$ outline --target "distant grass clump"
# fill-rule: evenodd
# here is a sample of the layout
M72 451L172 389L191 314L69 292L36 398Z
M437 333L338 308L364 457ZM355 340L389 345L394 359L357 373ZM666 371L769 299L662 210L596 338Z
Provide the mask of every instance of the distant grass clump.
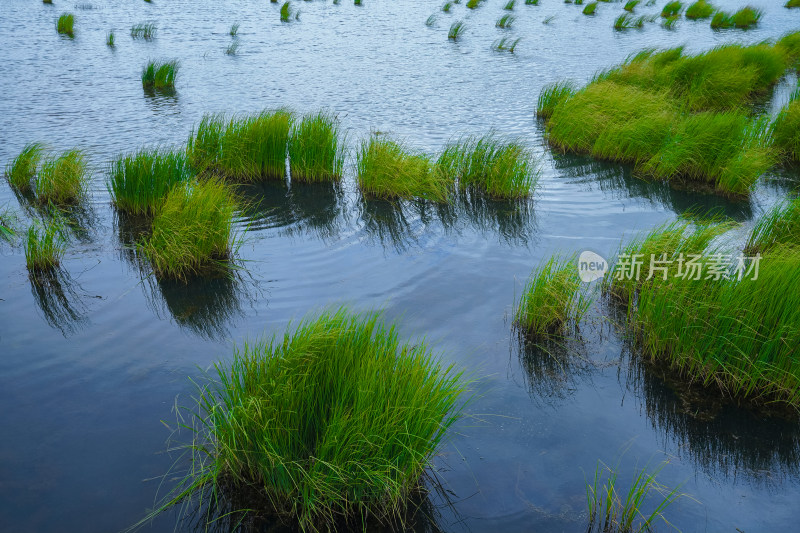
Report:
M515 20L515 17L509 14L506 14L499 18L496 23L496 27L503 29L507 29L510 28Z
M594 1L589 3L585 5L582 11L583 15L594 15L596 11L598 3L598 2Z
M107 33L106 41L106 45L111 48L115 48L115 36L113 32L113 31Z
M57 26L57 33L66 35L70 37L74 37L74 15L70 13L64 13L58 17L56 28Z
M188 168L185 157L182 153L155 149L144 149L120 157L111 163L108 186L112 199L117 209L135 215L151 215L156 212L165 199L169 191L176 185L190 180L192 175Z
M220 115L206 115L192 132L187 145L187 156L191 167L198 173L209 172L228 178L244 181L260 181L274 179L284 179L286 175L287 146L293 119L292 114L286 110L280 109L226 119Z
M800 162L800 99L795 98L781 110L775 119L771 127L771 135L773 146L784 160L796 163Z
M442 367L424 342L402 343L394 326L386 326L378 313L354 314L342 308L291 325L283 335L243 345L228 363L216 364L216 377L200 388L192 443L186 447L191 451L192 468L159 510L178 504L189 494L202 501L249 498L243 503L259 514L277 516L297 524L300 531L324 531L341 521L358 524L367 517L380 522L402 521L408 498L424 489L423 477L448 430L460 416L460 399L467 386L452 366Z
M292 14L290 2L286 0L282 5L280 9L280 20L283 22L289 22Z
M713 5L705 0L698 0L698 1L690 5L685 12L685 18L694 20L710 18L714 13L716 9Z
M559 258L554 256L533 272L523 291L522 297L515 315L515 321L518 327L529 336L536 338L566 334L575 329L588 308L590 300L582 288L583 284L579 277L575 258Z
M214 179L207 180L183 182L172 188L158 209L153 219L151 235L140 247L151 263L158 278L184 280L193 276L215 271L230 257L232 250L232 228L235 203L228 186Z
M19 192L26 193L32 190L33 180L37 173L39 164L42 158L43 148L42 143L30 143L24 147L19 155L6 165L5 175L10 185Z
M677 16L681 13L683 6L682 2L678 1L673 1L666 3L661 12L661 17L665 18L669 18Z
M463 21L457 21L452 24L448 32L448 39L455 42L462 36L466 29L466 27Z
M728 28L747 29L755 25L759 22L763 15L762 11L753 7L747 6L731 14L719 10L712 19L711 23L711 27L715 29L724 29Z
M629 12L632 13L637 5L640 3L640 0L629 0L624 6L624 10Z
M174 89L175 80L180 66L178 60L172 60L170 61L150 61L143 67L141 76L143 88L166 89Z
M467 4L466 2L466 7L469 9L476 9L479 5L480 4L480 0L468 0Z
M639 28L643 27L644 23L644 17L635 17L627 13L618 16L615 20L614 25L614 29L619 31L627 29L635 28Z
M130 35L134 39L141 39L150 40L155 37L156 29L156 25L153 23L140 23L131 27Z
M509 199L527 197L538 180L538 169L532 154L519 142L503 139L492 133L479 137L466 137L448 144L438 158L436 165L448 180L453 181L457 180L461 189L478 191L494 198Z
M61 227L57 219L44 222L41 230L36 223L28 228L25 243L25 256L27 269L34 274L51 272L57 268L66 250L66 246Z
M516 0L510 0L505 4L504 9L505 10L506 10L510 11L514 9Z
M226 48L225 50L225 54L231 56L236 55L239 49L240 45L240 43L238 39L234 39Z
M373 135L369 140L362 143L357 159L357 179L359 187L365 195L385 199L412 199L416 198L445 203L449 197L452 183L437 169L426 155L409 150L399 143Z
M80 202L85 193L89 177L86 163L83 153L78 150L69 150L55 157L45 160L35 179L35 187L37 199L40 203L62 205Z
M338 119L334 116L324 112L319 112L305 117L294 125L289 141L289 149L290 169L292 181L307 182L320 182L340 179L344 161L343 142L340 136Z
M522 38L513 39L505 37L494 42L491 49L498 51L506 51L510 53L514 53L518 44Z
M450 12L453 5L453 3L449 1L444 4L443 5L441 9L443 12L448 13Z
M800 247L800 199L795 199L782 202L760 217L757 221L744 248L745 252L751 255L758 253L764 254L778 247L785 246Z

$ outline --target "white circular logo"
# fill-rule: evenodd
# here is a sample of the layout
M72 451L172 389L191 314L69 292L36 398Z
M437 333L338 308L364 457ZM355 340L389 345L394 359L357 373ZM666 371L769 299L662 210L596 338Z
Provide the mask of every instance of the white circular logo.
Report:
M578 273L581 280L587 283L591 282L604 276L608 269L608 263L603 257L591 251L582 251L578 259Z

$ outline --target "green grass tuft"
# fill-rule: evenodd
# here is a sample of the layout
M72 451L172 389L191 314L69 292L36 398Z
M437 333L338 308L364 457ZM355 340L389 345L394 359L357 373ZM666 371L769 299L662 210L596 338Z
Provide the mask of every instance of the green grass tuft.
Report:
M512 25L515 20L515 17L509 14L505 14L496 21L496 27L500 28L505 29L511 28Z
M50 203L58 205L77 203L82 199L86 191L89 178L86 162L83 153L78 150L69 150L54 158L47 159L42 165L36 177L35 184L37 199L40 203L46 204Z
M428 18L425 23L426 26L430 27L434 25L436 21L436 16L435 14L431 14Z
M616 18L613 26L615 30L620 31L633 28L639 28L643 27L645 19L644 17L635 17L627 13L621 15Z
M226 47L225 52L225 54L231 56L236 55L239 49L240 45L238 38L236 38Z
M134 39L140 39L151 40L155 35L157 27L154 23L140 23L131 27L130 35Z
M240 25L239 23L233 23L229 31L229 35L232 37L236 37L237 36Z
M463 21L457 21L452 24L448 32L448 39L455 42L462 36L466 29L466 27Z
M158 210L169 192L175 185L189 181L192 176L183 153L153 149L143 149L136 152L119 157L110 165L108 188L114 203L119 210L135 215L152 215Z
M784 6L784 7L789 8L800 8L800 0L788 0Z
M596 11L598 3L599 2L595 1L589 3L585 5L582 11L583 15L594 15Z
M507 37L504 37L499 40L495 41L492 46L492 49L496 51L506 51L510 53L514 53L517 46L520 42L521 38L512 39Z
M292 181L305 182L321 182L341 179L344 160L343 141L340 136L338 119L333 115L322 112L305 117L294 125L289 141L289 149L290 169Z
M35 224L29 227L25 241L25 256L27 269L33 274L52 272L59 266L61 259L66 250L66 244L58 218L44 222L41 229Z
M454 4L450 1L448 1L442 6L441 10L446 13L448 13L450 12L453 5Z
M774 146L782 158L786 161L795 162L800 162L800 99L794 99L780 111L771 126L771 136Z
M781 246L787 246L800 247L800 199L795 198L777 205L758 219L745 246L745 251L748 255L763 254Z
M763 12L759 9L747 6L731 14L722 11L718 11L711 20L711 27L715 29L724 29L728 28L747 29L757 24L763 16Z
M42 158L43 146L41 143L30 143L24 147L20 154L6 165L5 175L10 185L15 189L22 193L31 192L33 180L37 173L39 164Z
M292 14L291 6L289 1L285 1L282 5L280 9L280 20L283 22L289 22Z
M509 0L505 5L503 9L506 10L511 11L513 10L515 6L516 0Z
M106 40L106 45L111 48L115 48L115 34L111 31L107 33Z
M710 18L714 13L716 9L712 4L705 0L698 0L688 7L685 13L685 18L694 20Z
M56 28L57 26L57 33L66 35L70 37L74 37L74 15L70 13L64 13L58 17Z
M666 3L661 12L661 17L666 18L671 18L677 16L679 16L683 8L682 2L678 1L673 1Z
M177 59L169 61L150 61L143 67L141 76L143 88L166 89L174 89L175 80L180 64Z
M635 8L640 2L640 0L628 0L625 5L623 9L628 12L633 13Z
M557 105L575 94L576 90L574 86L571 82L556 82L547 85L542 89L538 98L536 116L543 119L548 119L552 114Z
M468 0L467 4L466 2L466 7L469 9L476 9L480 4L480 0Z

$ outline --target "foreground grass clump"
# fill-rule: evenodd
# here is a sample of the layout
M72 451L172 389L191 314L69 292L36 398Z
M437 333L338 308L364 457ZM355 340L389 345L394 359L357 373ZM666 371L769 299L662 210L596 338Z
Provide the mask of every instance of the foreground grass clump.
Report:
M51 203L61 205L79 202L85 193L89 177L85 157L81 151L72 149L54 158L50 158L45 161L36 177L35 188L38 201L45 204Z
M785 107L780 112L775 119L771 127L771 136L773 145L780 155L785 161L800 162L800 99L795 98Z
M56 28L57 26L57 33L66 35L70 37L74 37L74 15L70 13L64 13L58 17Z
M179 64L178 60L172 60L170 61L149 61L143 68L141 77L142 79L142 84L144 88L166 89L174 89L175 80L179 69Z
M235 203L228 186L217 180L209 179L198 182L183 182L172 188L153 218L151 236L141 246L141 250L150 261L158 278L183 280L219 269L230 256L232 251L232 229Z
M480 137L466 137L448 144L438 158L436 165L448 180L453 181L458 180L459 187L463 190L476 190L495 198L507 199L527 197L538 180L538 170L532 154L519 142L503 139L492 133Z
M564 335L575 329L588 308L590 301L582 287L582 282L579 277L575 258L562 259L557 257L552 257L532 274L524 289L515 317L515 322L520 329L534 338L552 335Z
M289 149L290 169L292 180L304 182L320 182L340 179L342 172L344 160L343 142L340 138L338 119L334 116L324 112L320 112L305 117L294 125L289 141Z
M30 143L24 147L20 154L6 165L5 175L10 185L15 189L23 193L31 192L33 179L36 175L39 164L42 158L43 146L39 143Z
M705 0L699 0L688 7L685 13L685 18L694 20L710 18L714 13L716 9L713 5Z
M130 35L134 39L140 39L151 40L155 35L157 29L155 23L140 23L131 27Z
M280 20L283 22L289 22L292 14L291 6L289 1L285 1L282 5L280 9Z
M200 389L190 472L161 510L182 501L184 496L194 495L205 502L237 498L257 514L281 516L298 524L301 531L333 530L340 523L359 524L368 517L383 522L402 520L408 498L423 488L421 479L450 427L460 416L459 401L467 386L452 366L440 367L424 342L402 343L394 326L386 327L377 313L355 314L342 309L305 319L281 336L242 346L229 363L216 364L217 378Z
M419 198L439 202L447 202L451 188L451 184L426 155L409 150L399 143L372 135L369 141L364 141L359 151L357 161L357 177L359 188L368 196L390 199L406 199Z
M66 249L66 245L60 225L56 219L44 223L41 229L35 224L29 227L25 241L25 251L26 265L29 271L34 274L51 272L58 267Z
M724 29L734 27L740 29L747 29L757 24L763 15L762 11L752 7L748 6L730 14L719 10L712 19L711 23L711 27L715 29Z
M140 151L122 156L113 161L110 168L108 187L114 203L119 210L135 215L149 215L156 212L172 187L192 178L184 154L169 151L140 149Z
M187 145L187 155L191 167L198 173L209 171L228 178L246 181L261 181L271 179L284 179L286 175L287 146L293 119L292 114L286 110L280 109L245 116L233 117L229 120L220 115L206 115L192 132Z
M744 250L751 255L758 253L763 254L780 246L791 246L800 247L800 199L796 198L779 204L759 218L752 231Z
M666 4L663 8L661 13L661 17L666 18L671 18L677 16L682 12L683 6L682 2L678 1L671 1Z

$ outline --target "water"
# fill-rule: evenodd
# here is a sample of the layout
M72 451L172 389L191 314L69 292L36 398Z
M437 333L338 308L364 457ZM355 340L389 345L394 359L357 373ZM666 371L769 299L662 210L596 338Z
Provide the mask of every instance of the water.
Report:
M95 2L92 9L4 0L0 20L0 161L5 165L27 142L43 141L56 149L85 148L94 170L89 202L74 218L83 229L70 245L61 274L43 289L29 283L22 248L0 245L0 336L0 523L4 531L118 531L139 520L156 497L160 477L177 457L164 453L175 402L187 404L194 378L215 361L231 357L233 344L277 331L309 311L346 303L356 310L382 308L407 337L426 337L446 359L476 376L479 395L436 462L448 498L433 496L438 511L435 526L444 531L582 531L585 527L585 480L599 460L620 466L623 481L638 467L670 460L658 480L692 495L669 509L669 520L685 531L793 531L800 516L800 429L796 420L767 419L731 406L687 403L653 371L636 365L616 331L595 311L560 366L541 353L519 346L510 325L514 302L532 268L554 252L590 249L608 258L624 239L698 206L715 208L743 223L742 236L756 216L789 192L784 180L765 180L747 202L735 202L638 181L626 168L548 153L533 114L541 86L566 77L581 83L642 47L684 44L693 51L736 40L755 42L798 28L797 14L774 3L756 2L767 13L757 30L712 32L706 22L681 21L673 32L651 24L641 31L615 33L610 27L622 4L601 4L595 17L582 16L581 7L543 0L541 6L516 5L513 31L495 29L504 2L489 1L473 12L458 4L450 15L438 12L439 3L366 0L364 6L299 1L300 21L281 25L277 5L261 2ZM543 158L542 177L535 199L523 205L461 201L451 208L361 202L349 167L342 188L272 185L243 188L241 194L259 203L243 212L237 227L245 234L239 256L245 269L236 280L192 283L189 287L143 279L127 244L137 229L114 215L105 186L104 166L114 155L145 145L181 145L204 112L247 112L281 106L304 112L326 107L340 114L352 148L371 131L387 132L433 154L451 137L496 130L525 140ZM144 95L138 76L147 58L174 58L182 61L175 95ZM55 35L55 18L66 9L76 14L76 36L73 41ZM154 41L134 41L127 35L132 24L153 20L159 26ZM490 44L505 34L523 37L515 55L492 52ZM4 181L0 186L0 204L16 209L25 227L28 217ZM463 17L468 33L458 44L446 42L447 27ZM238 56L225 56L231 24L240 22ZM153 523L153 531L173 531L176 516L167 514ZM785 99L793 79L777 88L772 111ZM109 29L117 34L116 50L104 46ZM423 22L437 12L438 23L430 29ZM740 4L719 1L728 10Z

